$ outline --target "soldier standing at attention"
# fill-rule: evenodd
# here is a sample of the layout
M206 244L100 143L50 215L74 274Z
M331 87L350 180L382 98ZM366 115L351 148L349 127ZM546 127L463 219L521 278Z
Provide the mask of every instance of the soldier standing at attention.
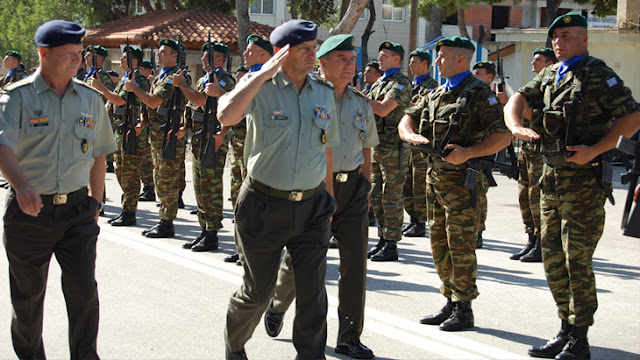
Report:
M408 145L399 139L398 132L398 124L411 100L411 81L400 71L405 51L401 45L386 41L380 44L378 60L380 64L380 69L386 73L376 81L369 93L370 103L376 118L376 125L380 143L373 149L371 203L379 225L378 229L379 241L375 247L371 248L368 254L372 261L391 261L398 260L397 242L402 239L403 206L403 185L405 181L404 165L409 152Z
M162 146L164 133L160 127L164 124L169 114L169 105L174 89L172 81L173 75L180 71L177 62L178 51L185 51L183 45L172 39L165 38L159 41L158 62L162 67L162 71L154 80L150 88L150 92L145 91L136 85L134 80L125 80L125 89L135 94L138 99L149 108L148 115L148 120L144 118L137 126L141 131L148 124L150 128L150 140L154 165L154 178L155 186L160 202L160 208L159 212L160 223L141 233L148 238L166 238L175 236L173 221L177 215L179 195L184 174L181 169L184 165L185 149L185 129L177 132L176 156L175 160L164 159ZM184 108L187 100L183 96L182 103L177 107ZM190 83L190 77L187 77L187 82Z
M193 180L194 189L198 208L198 220L202 230L201 234L192 241L183 244L183 248L198 252L217 250L218 246L217 232L222 228L223 212L223 174L228 145L225 135L226 131L215 137L215 145L218 151L218 161L213 169L201 167L200 148L207 145L207 139L205 133L199 133L204 127L205 107L208 95L213 98L214 103L212 116L215 115L218 98L235 87L235 80L231 74L221 68L226 62L229 50L227 45L219 43L204 43L201 49L203 53L201 60L205 75L198 80L195 90L187 83L181 71L173 77L174 86L179 87L189 101L185 110L185 124L183 130L191 128L194 133L191 143ZM212 70L209 65L209 46L212 46L214 73L212 78L208 72ZM209 90L205 93L205 87Z
M114 226L132 226L137 224L136 215L140 190L139 161L138 147L136 145L136 155L124 155L123 141L127 134L123 133L123 126L125 119L127 92L124 88L124 84L129 78L130 74L138 86L144 91L149 91L150 85L146 77L138 71L138 65L142 62L143 54L142 49L131 47L130 51L132 56L131 63L132 68L128 68L127 48L125 47L120 58L120 65L125 70L125 74L115 87L114 92L107 89L98 78L90 79L90 84L103 94L108 100L108 109L111 115L118 150L114 155L116 176L123 192L121 203L121 213L107 222ZM136 116L131 121L136 125L139 118L141 104L138 99L134 104ZM136 138L137 143L141 142Z
M427 206L426 199L426 177L427 165L425 156L419 149L411 148L406 169L405 181L403 189L404 207L405 211L410 215L410 223L403 230L404 236L411 237L420 237L426 235ZM409 67L414 77L412 84L412 103L416 103L439 85L437 81L430 76L430 68L432 60L428 52L423 50L415 50L410 53Z
M222 125L229 126L237 124L245 117L247 124L245 159L248 174L239 194L235 211L236 241L244 271L242 287L230 298L225 335L227 359L246 359L245 347L267 306L275 286L282 250L286 246L291 255L297 294L293 341L299 359L324 359L327 331L327 301L325 285L326 267L326 255L329 245L330 225L329 220L337 207L332 195L332 155L329 147L339 142L338 126L333 118L336 113L332 85L314 75L317 26L313 22L302 20L291 20L276 28L271 34L270 39L276 53L261 69L219 100L218 115Z
M327 39L317 51L316 56L320 61L321 74L334 85L337 112L332 125L339 126L342 142L332 148L333 158L333 185L337 207L331 223L332 232L337 241L340 254L339 303L338 309L339 325L336 353L344 354L357 359L373 359L373 352L359 341L363 330L365 301L368 233L368 201L370 189L371 148L378 143L377 132L373 122L374 116L367 98L349 85L356 69L355 41L352 35L336 35ZM290 253L287 251L279 271L278 280L273 298L265 314L265 324L268 334L273 337L277 336L282 328L283 315L291 304L296 294Z
M137 146L139 165L139 176L143 186L139 199L139 201L145 201L150 202L156 200L155 189L153 177L153 162L151 152L151 147L149 141L149 133L150 129L147 125L137 137ZM150 77L155 66L148 60L143 60L137 70L150 82L154 79ZM143 105L142 108L142 117L146 117L148 120L148 108Z
M24 69L21 66L21 62L22 58L21 54L17 51L7 51L3 60L3 65L8 71L6 75L0 80L0 89L2 89L8 85L15 82L23 79L28 76Z
M427 188L428 216L432 254L435 266L442 283L440 290L447 300L446 305L436 314L422 317L421 324L438 325L441 331L457 331L473 327L475 322L470 302L479 295L476 284L477 266L475 251L475 236L478 224L473 198L486 181L484 176L479 177L474 191L464 185L468 167L467 160L495 153L509 144L511 137L504 123L502 107L486 83L473 77L469 70L475 47L468 38L455 36L442 39L435 45L438 56L436 62L442 77L447 78L447 82L435 90L416 105L408 109L399 126L400 135L403 140L416 144L429 144L440 147L445 145L451 152L444 157L428 156ZM419 121L420 125L418 135L413 130Z
M234 72L234 77L236 81L236 83L249 72L249 69L244 66L238 66Z
M528 240L524 248L516 254L511 255L510 259L525 262L542 262L540 236L540 188L539 183L543 166L543 156L539 154L540 148L539 140L522 141L518 158L519 169L518 190L520 208ZM558 62L552 48L539 47L533 52L532 72L537 74L545 68ZM538 108L535 112L528 110L524 116L524 126L531 128L533 122L540 126L541 120L537 118L532 122L532 116L541 117L543 112ZM540 129L536 129L536 133L540 133Z
M363 73L363 78L365 86L361 91L366 95L368 95L371 89L373 84L385 73L380 70L378 61L372 61L366 65L365 70Z
M588 329L593 324L597 303L595 278L592 267L593 254L603 231L605 219L604 204L611 184L599 184L601 176L596 174L599 155L615 147L619 136L631 137L640 127L640 113L638 105L621 79L602 61L588 55L587 18L577 13L571 12L555 19L548 31L555 54L560 63L545 68L532 80L511 97L505 110L507 124L515 136L526 141L541 139L541 149L545 152L541 183L541 241L543 262L548 283L556 304L561 323L561 329L557 336L542 346L531 347L528 352L530 356L559 359L590 359L590 349L587 338ZM543 110L542 118L533 117L532 129L524 127L522 117L528 107Z
M83 48L82 55L82 61L81 61L76 73L75 78L81 81L84 81L85 77L86 77L87 73L85 66L85 62L84 60L85 52Z
M19 359L46 359L42 337L43 321L43 308L50 260L54 253L62 271L62 289L66 303L69 321L68 332L70 359L99 359L96 346L99 320L99 302L95 276L96 242L100 229L96 222L103 192L105 172L105 154L113 152L116 148L109 120L100 93L74 78L80 62L85 29L78 24L62 20L52 20L37 28L34 38L39 57L39 67L33 75L6 88L0 99L0 170L12 186L5 205L4 223L4 243L9 264L11 296L13 308L11 331L15 353Z

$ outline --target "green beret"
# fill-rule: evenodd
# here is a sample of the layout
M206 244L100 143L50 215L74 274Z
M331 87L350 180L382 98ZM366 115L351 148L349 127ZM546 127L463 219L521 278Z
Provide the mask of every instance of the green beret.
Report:
M249 72L249 68L248 70L247 68L243 66L240 66L235 69L234 73L243 72Z
M18 60L22 60L22 56L21 56L20 52L14 50L10 50L5 52L5 56L11 56L17 58Z
M379 63L380 62L374 61L367 63L365 67L371 67L375 69L380 72L383 72L380 70Z
M551 25L548 30L548 35L551 39L553 36L553 32L556 28L571 27L580 27L587 28L587 21L585 17L578 13L574 12L570 12L566 14L561 16L560 16L555 19Z
M95 51L95 54L99 55L106 58L108 55L108 51L103 47L99 45L95 45L95 46L90 45L86 47L85 52L90 52Z
M227 45L220 43L214 42L213 45L213 51L222 53L226 55L229 53L229 48ZM209 47L209 43L205 42L201 48L202 52L204 52L208 51Z
M316 53L316 58L319 59L324 56L335 50L355 50L355 40L353 36L349 34L341 34L339 35L331 36L320 46Z
M395 43L389 41L385 41L381 43L379 47L379 51L386 49L393 51L402 56L404 56L405 52L404 49L401 44Z
M143 58L144 58L143 53L143 52L140 48L136 47L129 46L131 53L132 56L138 59L138 63L142 62ZM126 45L123 49L123 54L126 54L127 52L127 47Z
M550 61L557 62L557 59L553 50L553 49L546 47L538 47L538 48L534 50L533 55L539 54L544 56Z
M269 52L270 56L274 54L273 47L269 41L256 34L252 34L247 37L247 44L252 43L253 43L260 47L266 51Z
M436 51L439 51L440 47L443 46L463 48L468 50L475 51L475 47L469 38L465 37L457 36L452 36L450 37L444 38L438 41L436 45Z
M164 46L162 45L167 46L171 48L176 52L180 51L183 46L182 44L175 40L167 38L162 38L159 43L159 47Z
M152 65L151 61L147 60L143 60L139 66L142 67L149 69L153 69L153 65Z
M431 56L428 51L423 50L419 49L415 49L417 50L412 51L409 55L410 58L415 56L427 61L431 64L432 61Z
M489 73L496 74L496 66L493 62L487 61L479 61L481 62L477 62L473 67L473 70L478 69L486 69Z

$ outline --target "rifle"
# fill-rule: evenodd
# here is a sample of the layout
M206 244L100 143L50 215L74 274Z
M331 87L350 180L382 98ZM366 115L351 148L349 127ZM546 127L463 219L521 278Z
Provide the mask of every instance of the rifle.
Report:
M176 134L178 130L181 117L182 92L179 88L174 86L173 92L169 103L167 116L165 122L161 127L161 130L163 134L163 142L162 147L163 151L162 158L168 160L176 160L177 138ZM178 39L179 48L177 56L177 66L182 67L184 59L183 52L181 46L181 35Z
M631 155L635 155L633 166L627 173L622 175L621 180L623 185L629 184L629 188L624 208L622 220L621 229L624 230L624 235L640 238L640 207L636 204L632 214L631 212L631 208L633 204L633 199L635 190L638 183L638 179L640 175L640 143L620 136L616 148L625 153Z
M152 45L150 48L150 61L152 66L151 73L154 77L155 76L156 64L155 57L155 53Z
M499 46L497 46L497 62L496 66L497 80L497 85L498 91L503 92L506 82L504 74L502 59L501 59L499 50Z
M202 168L211 169L216 168L219 158L219 154L216 149L214 135L220 131L221 126L217 118L217 115L214 108L216 100L213 98L208 96L206 100L203 123L203 129L194 135L201 137L200 154L200 164ZM214 64L214 55L209 30L208 37L208 61L210 69L208 75L209 82L213 80L215 75Z
M137 122L137 116L135 107L136 103L136 95L132 92L128 92L125 107L125 121L118 127L123 136L123 147L124 155L136 155L136 137L135 126ZM135 70L132 66L132 57L129 39L127 38L126 50L127 62L127 66L129 69L129 80L134 79L133 75Z

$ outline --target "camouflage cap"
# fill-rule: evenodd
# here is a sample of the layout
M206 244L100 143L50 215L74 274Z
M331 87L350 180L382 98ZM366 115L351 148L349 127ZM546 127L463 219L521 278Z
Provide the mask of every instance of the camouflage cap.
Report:
M152 65L151 61L147 60L145 60L141 62L140 67L143 67L149 69L153 69L153 65Z
M229 53L229 47L223 43L213 42L213 51L216 52L222 53L226 55ZM205 42L201 48L202 52L204 52L208 51L209 47L209 43Z
M177 52L184 49L184 46L177 41L172 39L166 38L164 38L159 41L159 47L165 45L163 46L167 46L171 48Z
M355 50L355 40L353 36L349 34L341 34L339 35L331 36L320 46L316 53L316 58L319 59L333 51L338 50Z
M431 64L432 60L431 56L428 51L420 49L415 49L417 50L412 51L409 55L410 58L415 56L427 61Z
M574 12L570 12L566 14L558 17L557 17L550 26L548 30L548 35L551 39L553 36L553 31L558 28L569 27L580 27L587 28L587 19L582 15L578 13Z
M266 51L271 55L273 55L274 51L273 52L273 47L270 42L259 35L257 34L252 34L247 37L247 44L253 43Z
M98 55L106 58L108 56L108 52L107 49L99 45L90 45L85 48L85 53L91 52L94 51L96 55Z
M477 69L484 69L490 73L494 75L496 74L496 66L493 62L487 61L480 61L475 64L472 69L474 70Z
M546 47L539 47L534 50L533 55L539 54L544 56L550 61L557 62L557 59L553 50L553 49Z
M5 52L5 56L11 56L17 58L18 60L22 60L22 56L21 56L20 52L14 50L10 50Z
M126 45L123 49L123 54L126 54L127 50L127 48L130 48L131 54L133 57L137 58L139 63L142 62L144 55L143 57L143 52L140 48L131 46L127 47Z
M249 72L249 69L244 66L240 66L235 69L234 73L243 72Z
M436 45L436 51L439 51L440 47L443 46L463 48L468 50L475 51L475 47L469 38L465 37L457 36L452 36L450 37L444 38L438 41Z
M402 56L404 56L405 52L404 48L401 44L395 43L389 41L385 41L381 43L379 47L379 51L386 49L393 51Z

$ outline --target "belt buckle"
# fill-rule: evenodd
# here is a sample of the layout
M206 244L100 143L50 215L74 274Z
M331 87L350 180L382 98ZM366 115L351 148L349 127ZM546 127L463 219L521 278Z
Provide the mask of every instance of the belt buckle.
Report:
M335 179L336 177L336 181L340 183L343 183L348 181L348 173L337 173Z
M56 205L62 205L67 203L67 194L57 194L53 196L53 204Z
M302 201L304 192L302 191L291 191L289 195L289 201L293 201L297 202Z

